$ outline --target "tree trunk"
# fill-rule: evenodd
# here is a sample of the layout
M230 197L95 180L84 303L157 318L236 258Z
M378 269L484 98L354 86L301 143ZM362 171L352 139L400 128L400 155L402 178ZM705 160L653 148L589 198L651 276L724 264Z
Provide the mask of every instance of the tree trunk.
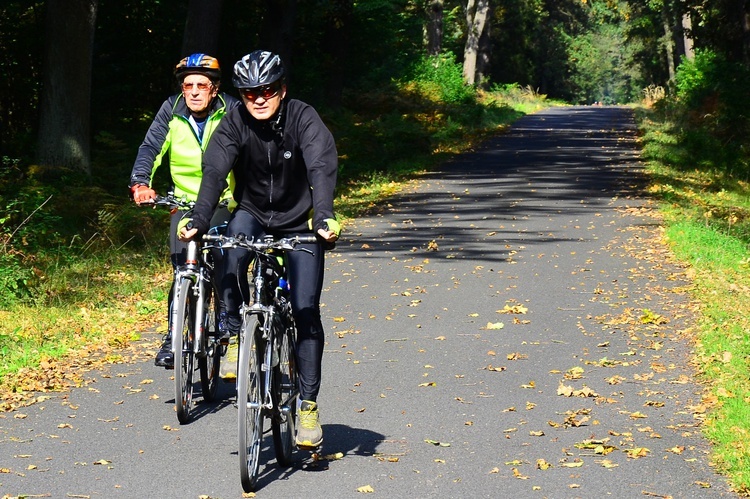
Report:
M479 47L479 41L488 21L489 4L489 0L468 0L466 10L467 37L464 52L463 75L464 79L467 84L474 85L477 79L477 62Z
M493 7L489 5L487 15L487 19L479 39L477 59L476 77L475 79L478 84L484 88L488 85L488 80L487 76L490 71L492 41L491 36L491 23Z
M47 0L46 22L45 63L40 100L40 125L37 152L37 159L40 165L55 171L71 169L91 175L90 154L90 105L93 43L98 0Z
M353 0L331 0L331 13L324 36L324 49L327 56L324 64L327 83L325 90L325 97L327 105L334 108L340 108L347 64L349 42L353 12Z
M428 0L427 10L428 18L428 22L426 27L427 41L427 52L428 56L435 56L439 55L442 49L444 0Z
M668 13L666 3L662 8L662 20L664 32L663 43L667 60L669 79L670 82L674 82L675 76L674 47L673 46L673 31L670 22L671 17Z
M691 18L689 12L683 14L682 19L682 26L683 54L686 60L694 60L695 54L693 40L691 31L692 29L692 23Z
M223 0L189 0L188 10L183 38L181 58L194 53L203 53L217 58L219 47L221 15Z
M265 0L265 7L266 16L261 24L262 28L260 36L261 44L260 49L269 50L281 56L288 77L293 69L292 64L292 55L293 39L297 10L297 0Z
M750 67L750 0L744 0L740 11L742 31L743 48L744 62L747 67Z

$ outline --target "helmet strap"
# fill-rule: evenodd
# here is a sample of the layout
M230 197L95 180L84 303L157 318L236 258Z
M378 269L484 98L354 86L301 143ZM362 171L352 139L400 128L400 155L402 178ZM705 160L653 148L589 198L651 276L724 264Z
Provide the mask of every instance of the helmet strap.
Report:
M283 139L283 115L285 110L286 104L285 99L282 99L276 117L270 124L271 129L281 138Z

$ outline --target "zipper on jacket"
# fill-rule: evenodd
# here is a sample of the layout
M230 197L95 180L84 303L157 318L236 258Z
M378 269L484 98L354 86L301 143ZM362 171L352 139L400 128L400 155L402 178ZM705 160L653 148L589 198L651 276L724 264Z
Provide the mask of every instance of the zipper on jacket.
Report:
M268 225L270 225L274 213L273 206L274 177L273 168L271 162L271 147L270 142L267 142L267 157L270 176L269 201L270 209L271 207L270 214L268 221Z

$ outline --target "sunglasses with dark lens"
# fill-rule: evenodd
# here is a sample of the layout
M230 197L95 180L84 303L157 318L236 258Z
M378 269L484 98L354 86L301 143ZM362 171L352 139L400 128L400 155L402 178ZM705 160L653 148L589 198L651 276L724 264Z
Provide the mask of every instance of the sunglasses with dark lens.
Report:
M183 91L191 91L195 85L199 91L206 91L212 88L213 85L210 83L206 83L202 82L198 83L188 83L184 82L181 86Z
M280 89L280 85L276 84L272 84L254 88L240 89L243 96L250 101L255 101L259 96L267 100L277 95Z

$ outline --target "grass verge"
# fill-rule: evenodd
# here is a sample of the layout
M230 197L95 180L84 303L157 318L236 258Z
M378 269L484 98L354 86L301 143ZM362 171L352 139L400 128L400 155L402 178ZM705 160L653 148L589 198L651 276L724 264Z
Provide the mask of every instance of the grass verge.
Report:
M644 135L644 150L651 179L650 192L660 203L666 227L666 237L676 257L690 265L694 275L694 284L690 293L701 306L694 355L695 366L701 380L707 387L703 402L707 408L704 432L714 445L713 463L718 471L727 475L734 489L745 496L750 495L750 327L750 256L748 249L750 238L750 184L715 167L695 164L681 147L677 127L665 120L658 120L649 114L641 117L640 121Z

